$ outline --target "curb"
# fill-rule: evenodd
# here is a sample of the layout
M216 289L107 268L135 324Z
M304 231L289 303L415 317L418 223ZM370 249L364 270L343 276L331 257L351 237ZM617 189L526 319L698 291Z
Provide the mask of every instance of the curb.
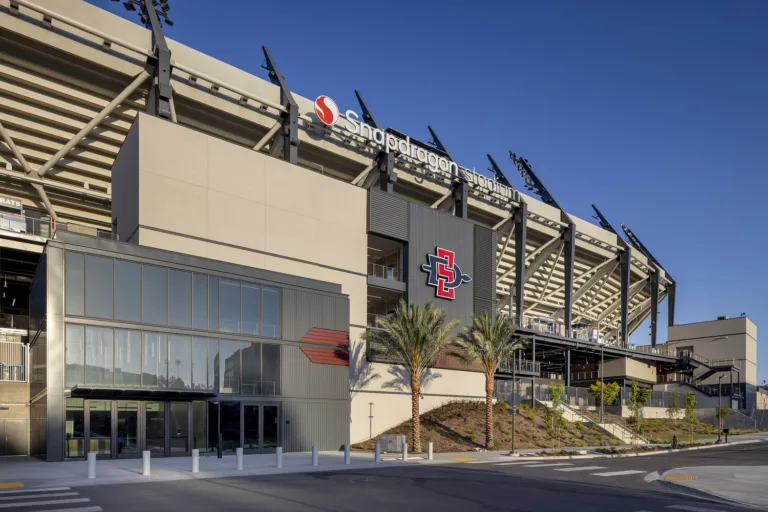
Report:
M735 505L752 509L765 510L765 507L727 497L714 492L703 491L698 489L674 482L665 480L665 475L674 470L668 470L658 476L660 477L655 480L656 483L682 494L692 495L710 501L730 505Z

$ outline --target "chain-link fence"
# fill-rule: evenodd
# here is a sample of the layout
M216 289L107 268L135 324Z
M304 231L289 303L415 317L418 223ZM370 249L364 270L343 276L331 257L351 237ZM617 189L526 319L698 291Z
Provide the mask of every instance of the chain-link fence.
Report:
M728 416L724 418L723 423L724 428L753 429L757 428L757 421L737 411L729 410ZM714 425L718 425L719 421L717 417L717 408L703 408L701 409L697 409L697 419L702 422Z

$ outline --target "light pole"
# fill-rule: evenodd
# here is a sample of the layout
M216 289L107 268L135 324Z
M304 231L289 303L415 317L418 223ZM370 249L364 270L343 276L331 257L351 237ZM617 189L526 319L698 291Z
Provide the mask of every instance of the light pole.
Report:
M516 405L517 400L516 387L517 382L516 377L516 358L517 350L513 354L513 380L512 413L513 416L512 421L512 455L515 455L516 451L516 421L517 409Z
M604 347L601 346L601 362L600 369L601 391L601 399L600 420L601 424L604 423Z
M721 401L722 395L722 380L723 376L721 373L718 378L718 407L717 411L718 423L718 438L717 442L719 443L721 442L722 422L722 405Z

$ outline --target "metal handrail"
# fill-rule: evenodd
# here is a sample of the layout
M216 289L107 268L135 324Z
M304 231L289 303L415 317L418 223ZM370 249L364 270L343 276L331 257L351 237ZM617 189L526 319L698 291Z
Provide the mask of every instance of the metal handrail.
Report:
M532 373L539 373L541 363L535 361L520 359L518 358L514 360L514 367L511 360L503 361L499 366L499 371L504 372L512 372L512 371Z
M389 280L402 281L402 276L401 269L396 266L390 266L369 262L368 263L368 275L371 276Z

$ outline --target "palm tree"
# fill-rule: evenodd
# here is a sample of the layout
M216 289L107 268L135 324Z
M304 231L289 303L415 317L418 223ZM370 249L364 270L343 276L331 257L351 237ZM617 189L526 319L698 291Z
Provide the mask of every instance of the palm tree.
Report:
M410 384L412 404L412 443L414 452L421 452L421 434L419 404L422 379L425 370L432 366L443 350L454 343L451 332L459 323L455 320L446 323L444 310L434 306L428 301L423 308L413 304L408 305L401 299L392 318L378 317L376 321L380 329L366 331L362 338L371 343L368 350L392 359L404 367L410 376Z
M500 364L510 359L515 351L525 347L525 340L516 334L516 329L514 323L509 317L500 315L494 320L490 319L487 313L472 316L472 325L459 335L458 345L464 349L464 354L456 354L465 359L479 364L482 368L485 375L486 405L486 448L490 450L493 446L493 399L495 374Z

